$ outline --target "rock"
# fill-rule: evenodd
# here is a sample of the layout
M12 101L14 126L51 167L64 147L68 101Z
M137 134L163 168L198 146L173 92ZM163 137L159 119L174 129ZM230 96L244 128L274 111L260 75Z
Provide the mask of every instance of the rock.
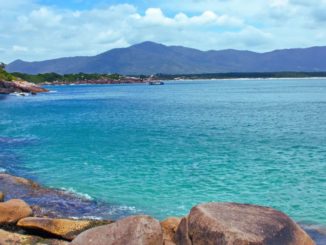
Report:
M181 245L192 245L189 235L188 219L186 216L184 219L183 217L177 229L175 236L175 240L176 244Z
M13 92L24 93L35 93L48 92L48 90L31 83L24 81L10 81L12 82L6 81L0 81L0 93L4 94L15 93Z
M260 245L313 245L314 243L310 237L294 222L287 216L283 213L270 208L258 206L232 203L209 203L199 205L193 208L187 218L184 218L179 225L176 236L176 241L178 245L208 245L215 244L232 245L230 244L245 245L251 244Z
M175 234L181 220L181 218L171 217L170 217L160 223L163 233L163 244L166 245L171 245L175 244Z
M71 243L73 245L116 245L163 245L163 237L160 222L148 216L130 216L130 217L123 219L111 224L94 228L86 231L77 236Z
M46 239L36 236L17 234L19 233L14 233L6 231L0 229L0 244L3 245L19 245L23 244L34 245L68 245L69 243L65 241L54 239Z
M84 220L60 219L43 218L31 217L20 219L16 226L30 230L35 230L45 232L56 236L61 237L67 240L73 240L77 235L86 230L94 227L106 224L112 223L112 221L106 221Z
M3 202L4 200L4 193L2 192L0 192L0 202Z
M21 219L32 215L32 211L28 204L26 204L23 200L17 199L13 199L6 202L0 203L0 224L14 224L19 220Z

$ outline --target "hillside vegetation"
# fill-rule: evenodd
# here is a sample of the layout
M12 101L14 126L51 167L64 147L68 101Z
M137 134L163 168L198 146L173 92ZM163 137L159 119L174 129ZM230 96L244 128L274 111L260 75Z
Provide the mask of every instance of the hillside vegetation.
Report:
M9 73L4 70L5 66L3 63L0 63L0 81L12 81L16 79L16 77Z
M68 74L62 75L55 73L47 73L34 75L14 72L16 73L12 73L13 75L29 82L31 82L37 84L48 82L48 83L52 83L57 81L64 82L74 82L92 80L109 79L114 80L118 80L123 77L118 74L86 74L82 73L74 74Z

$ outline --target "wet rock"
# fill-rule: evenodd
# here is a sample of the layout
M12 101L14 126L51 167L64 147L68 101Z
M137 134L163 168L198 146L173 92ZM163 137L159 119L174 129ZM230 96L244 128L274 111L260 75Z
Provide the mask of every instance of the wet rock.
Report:
M166 245L174 245L175 243L175 237L176 231L178 227L181 220L181 218L171 217L170 217L160 223L162 228L163 234L163 244Z
M17 234L19 233L14 233L6 231L0 229L0 244L3 245L19 245L23 244L30 245L65 245L69 244L68 242L60 240L54 239L46 239L36 236Z
M5 197L3 192L0 192L0 202L3 202L4 201L4 197Z
M111 224L94 228L86 231L80 234L77 238L72 241L71 245L112 245L163 245L163 237L160 222L148 216L130 216L130 217L123 219Z
M63 238L67 240L73 240L77 235L86 230L94 227L106 224L112 223L112 221L106 221L84 220L60 219L43 218L30 217L19 220L16 226L30 230L35 230L40 231Z
M204 245L217 244L232 245L230 244L245 245L251 244L260 245L275 245L279 244L286 245L313 245L314 243L310 237L294 222L287 216L283 213L270 208L258 206L232 203L209 203L199 205L193 208L187 218L182 219L177 231L176 238L177 244L184 245Z
M32 206L36 206L34 208L36 212L35 215L42 218L44 216L53 218L72 217L78 217L82 218L87 217L100 217L104 219L116 219L122 215L127 215L126 211L112 208L112 206L102 202L92 200L66 191L44 187L30 180L24 178L18 177L3 173L0 173L0 185L1 189L6 195L6 199L23 199Z
M21 219L32 215L32 211L28 204L27 204L22 200L17 199L13 199L6 202L0 203L0 224L14 224L19 220Z

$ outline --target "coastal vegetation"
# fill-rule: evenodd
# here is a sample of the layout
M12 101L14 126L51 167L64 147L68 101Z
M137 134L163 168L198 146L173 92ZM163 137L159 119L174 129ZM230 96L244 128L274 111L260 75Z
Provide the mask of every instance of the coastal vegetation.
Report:
M0 81L12 81L16 79L17 78L13 75L5 71L5 65L4 63L0 63Z
M193 80L216 79L258 79L281 78L307 78L326 77L326 72L266 72L244 73L220 73L198 74L157 74L153 76L144 75L136 76L131 75L127 76L119 74L88 74L84 73L70 74L62 74L53 73L35 74L37 75L22 73L9 73L2 69L0 74L0 79L9 79L9 81L19 78L26 81L37 84L54 84L89 83L93 84L114 83L145 82L149 79L162 80L181 80L186 79Z
M11 73L15 76L32 83L38 84L48 82L46 83L51 83L60 81L61 82L65 82L69 83L81 81L96 80L102 80L106 79L113 80L118 80L124 77L118 74L87 74L83 73L73 74L66 74L62 75L55 73L47 73L34 75L22 73L20 73L14 72L16 73Z

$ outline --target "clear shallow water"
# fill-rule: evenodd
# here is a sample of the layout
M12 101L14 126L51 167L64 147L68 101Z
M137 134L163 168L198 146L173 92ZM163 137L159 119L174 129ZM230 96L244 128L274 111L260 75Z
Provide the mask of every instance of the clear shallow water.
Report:
M121 205L121 209L133 213L141 212L161 218L172 215L185 215L194 204L210 201L230 201L266 205L282 210L298 221L326 225L326 80L224 80L220 81L188 81L168 83L164 86L128 85L66 86L49 88L58 92L29 97L6 96L0 100L0 169L4 168L13 173L30 177L50 187L69 188L110 204Z

